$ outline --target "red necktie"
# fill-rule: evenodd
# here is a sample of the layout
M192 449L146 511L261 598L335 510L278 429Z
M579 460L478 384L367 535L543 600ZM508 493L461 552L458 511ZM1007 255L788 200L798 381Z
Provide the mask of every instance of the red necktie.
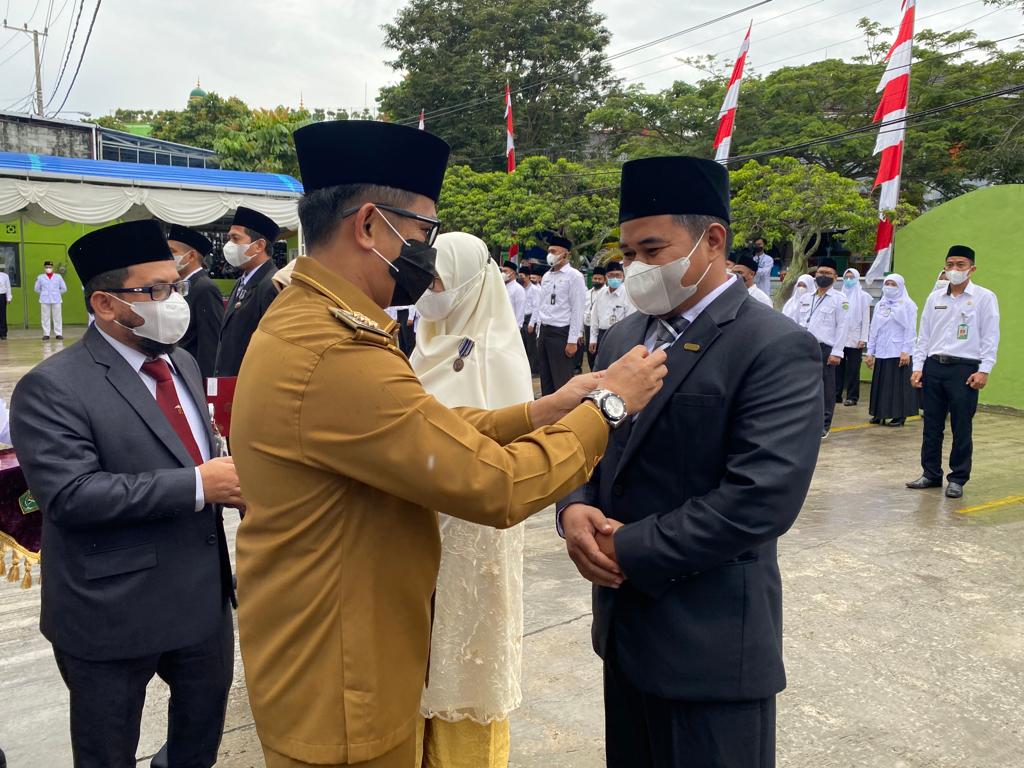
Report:
M143 372L155 380L157 384L156 400L158 405L197 466L203 463L202 455L196 442L189 423L177 395L170 368L164 360L159 358L144 363L141 368Z

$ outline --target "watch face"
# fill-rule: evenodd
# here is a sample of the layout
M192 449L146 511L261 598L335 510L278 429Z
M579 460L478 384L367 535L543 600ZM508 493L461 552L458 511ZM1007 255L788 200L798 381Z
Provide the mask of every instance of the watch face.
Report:
M618 420L625 417L626 411L624 402L618 395L612 395L605 399L603 405L605 411L608 417L613 420Z

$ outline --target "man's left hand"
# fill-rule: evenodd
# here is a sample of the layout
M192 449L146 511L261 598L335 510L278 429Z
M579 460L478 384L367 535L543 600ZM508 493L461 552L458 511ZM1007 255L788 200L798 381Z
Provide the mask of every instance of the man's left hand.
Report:
M573 343L566 345L565 350L565 355L567 358L571 358L575 356L577 351L577 344Z
M828 366L838 366L842 362L842 358L834 355L830 355L828 359Z
M859 341L858 344L858 348L864 350L862 349L866 349L867 345L867 341Z
M611 533L605 534L598 530L595 535L596 540L601 553L613 561L618 562L615 553L614 536L616 531L625 524L613 519L608 518L608 523L611 527Z
M969 377L966 382L967 386L975 390L981 390L987 385L988 377L987 373L976 372Z

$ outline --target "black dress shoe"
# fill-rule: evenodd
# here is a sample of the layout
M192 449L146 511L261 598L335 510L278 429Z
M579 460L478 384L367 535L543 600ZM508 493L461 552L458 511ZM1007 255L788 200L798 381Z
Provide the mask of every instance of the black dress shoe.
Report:
M944 495L949 498L961 498L963 495L963 485L953 482L949 482Z
M63 336L62 335L58 335L54 337L58 340L63 340Z
M906 483L906 487L910 489L921 489L938 488L942 486L942 482L941 479L932 479L923 475L915 481Z
M871 424L876 425L883 423L883 419L875 417L874 417L869 420L870 425Z
M858 401L850 399L848 399L842 404L847 407L852 406L856 406Z
M51 338L47 335L42 337L42 340L48 340Z
M893 419L888 422L887 426L892 427L903 427L905 424L905 418L901 418L897 419Z

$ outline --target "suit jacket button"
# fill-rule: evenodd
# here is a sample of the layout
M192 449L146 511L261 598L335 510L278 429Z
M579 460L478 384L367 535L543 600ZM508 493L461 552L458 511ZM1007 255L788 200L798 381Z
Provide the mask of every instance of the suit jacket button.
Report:
M612 488L612 494L615 496L622 496L624 492L624 487L620 484L615 484Z
M207 543L211 545L216 544L217 540L217 536L214 534L212 534L207 537Z

